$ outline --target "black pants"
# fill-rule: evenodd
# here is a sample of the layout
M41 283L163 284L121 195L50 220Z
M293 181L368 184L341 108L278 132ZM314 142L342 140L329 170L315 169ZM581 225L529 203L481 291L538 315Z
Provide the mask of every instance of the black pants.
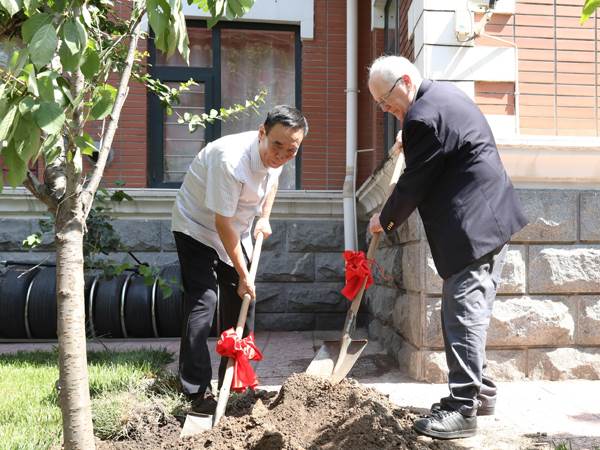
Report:
M182 233L174 232L175 239L181 270L184 294L184 309L179 359L179 375L183 392L188 395L201 394L209 387L212 376L210 355L207 342L218 303L220 311L220 331L225 330L236 325L242 301L237 293L239 277L234 268L220 260L215 250ZM245 336L254 329L254 302L250 302L244 334ZM222 358L219 370L219 387L222 381L227 363L227 358Z

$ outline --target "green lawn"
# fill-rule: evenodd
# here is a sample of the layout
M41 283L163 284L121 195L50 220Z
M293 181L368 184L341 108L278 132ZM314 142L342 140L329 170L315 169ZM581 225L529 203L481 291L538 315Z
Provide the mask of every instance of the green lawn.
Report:
M61 419L55 385L58 378L57 352L22 352L11 355L0 355L0 450L40 450L59 445L61 441ZM166 379L162 368L173 359L171 354L163 350L139 350L141 351L115 352L105 351L88 353L90 387L96 434L103 438L118 436L121 432L123 411L137 402L151 402L162 396L161 402L171 409L179 408L181 400L172 386L172 380L161 384L162 388L157 394L154 381L157 377Z

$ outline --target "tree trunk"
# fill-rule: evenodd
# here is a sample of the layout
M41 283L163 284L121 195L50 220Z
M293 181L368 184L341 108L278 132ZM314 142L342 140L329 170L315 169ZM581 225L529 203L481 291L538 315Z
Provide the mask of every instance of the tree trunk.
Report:
M55 224L56 228L57 292L57 326L59 349L59 365L61 389L60 394L60 403L63 420L64 449L91 450L95 449L91 412L87 365L85 323L84 276L83 241L84 224L80 197L71 193L77 189L68 189L67 194L58 207Z

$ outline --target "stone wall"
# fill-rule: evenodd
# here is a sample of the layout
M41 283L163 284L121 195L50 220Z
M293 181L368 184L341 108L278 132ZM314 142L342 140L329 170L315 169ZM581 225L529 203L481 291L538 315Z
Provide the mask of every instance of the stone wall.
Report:
M488 371L498 380L535 379L600 378L600 190L519 189L518 192L530 224L513 237L502 274L502 281L494 308L487 341ZM382 243L377 255L377 262L385 269L386 277L379 276L376 285L366 292L371 318L369 329L370 336L378 339L415 379L445 383L447 370L443 348L440 319L440 301L442 281L436 271L418 214L413 214L407 222Z
M256 328L264 330L285 330L342 329L348 302L340 293L344 283L344 264L343 260L344 240L341 193L331 192L304 193L297 191L279 194L274 206L271 221L273 235L265 241L257 276L257 305ZM169 219L174 191L142 194L135 190L127 190L136 200L129 205L115 206L115 217L112 223L123 243L139 260L160 266L178 262ZM55 263L52 245L45 245L34 251L24 252L21 242L29 235L39 230L38 222L43 212L37 203L24 203L23 199L28 198L27 202L35 202L23 192L11 199L9 193L0 194L0 212L5 211L4 218L0 218L0 261L21 261ZM135 262L126 252L108 255L112 260ZM43 237L44 242L52 242L52 234ZM151 198L162 202L153 208ZM3 266L0 262L0 273Z

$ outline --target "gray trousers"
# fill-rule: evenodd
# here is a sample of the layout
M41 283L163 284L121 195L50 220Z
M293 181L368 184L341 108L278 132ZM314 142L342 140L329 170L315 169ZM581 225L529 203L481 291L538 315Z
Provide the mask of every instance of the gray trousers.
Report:
M446 359L449 371L448 377L450 396L440 399L443 409L456 410L466 416L476 415L478 407L494 407L496 398L496 386L484 373L486 366L485 346L492 309L508 246L504 245L487 254L472 263L459 272L443 281L441 317Z

